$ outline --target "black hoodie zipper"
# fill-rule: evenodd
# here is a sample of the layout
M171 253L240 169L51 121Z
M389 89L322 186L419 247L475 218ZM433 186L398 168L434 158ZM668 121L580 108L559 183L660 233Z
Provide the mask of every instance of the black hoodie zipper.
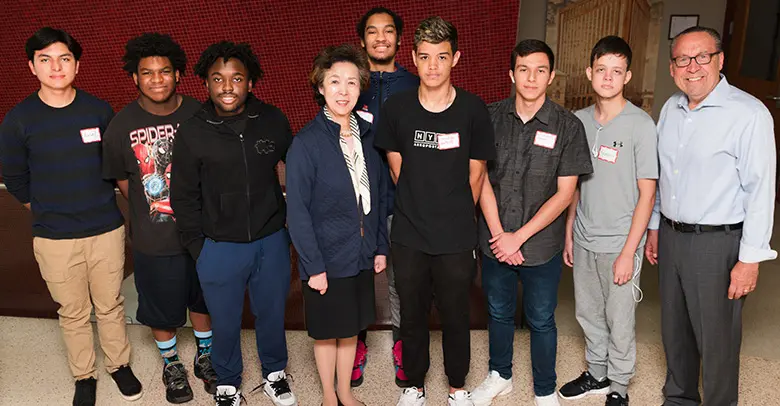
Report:
M241 143L242 153L243 160L245 168L246 199L247 203L247 240L251 242L251 204L250 193L249 178L248 163L245 148L243 133L240 133L239 138Z

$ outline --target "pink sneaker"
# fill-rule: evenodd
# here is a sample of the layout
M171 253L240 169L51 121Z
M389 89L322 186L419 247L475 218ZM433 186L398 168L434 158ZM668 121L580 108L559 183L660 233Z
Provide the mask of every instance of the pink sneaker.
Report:
M360 386L363 382L363 375L367 361L367 347L365 343L361 340L357 340L357 345L356 352L351 379L351 387L356 387Z
M392 351L394 361L395 373L396 371L395 381L398 387L405 388L411 387L403 369L402 350L402 341L400 340L394 344Z

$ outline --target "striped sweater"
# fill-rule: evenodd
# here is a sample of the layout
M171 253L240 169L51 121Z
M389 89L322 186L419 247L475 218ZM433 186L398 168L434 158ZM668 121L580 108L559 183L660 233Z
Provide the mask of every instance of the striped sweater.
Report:
M36 92L29 96L7 113L0 127L0 161L3 179L9 192L22 203L30 203L33 216L33 235L51 239L83 238L100 234L116 229L125 222L117 206L113 184L102 179L102 136L113 115L113 110L109 104L81 90L77 90L76 98L67 107L55 108L44 103Z

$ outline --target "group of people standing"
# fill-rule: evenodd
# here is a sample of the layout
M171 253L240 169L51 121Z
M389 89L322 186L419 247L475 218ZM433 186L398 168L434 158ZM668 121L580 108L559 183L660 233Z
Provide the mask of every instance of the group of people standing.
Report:
M393 11L380 7L369 10L356 25L362 49L351 45L327 46L315 57L309 80L320 111L294 138L286 115L251 92L264 73L249 45L223 41L208 46L193 69L210 96L204 104L175 91L186 70L186 54L169 35L145 33L127 42L123 67L138 88L138 98L115 115L108 104L73 86L82 49L68 32L41 28L26 43L29 67L42 86L7 114L0 129L0 160L7 189L33 213L34 252L59 313L71 370L76 380L74 406L96 404L96 369L89 316L93 305L107 368L125 400L140 399L143 389L130 367L122 294L125 231L113 187L129 200L135 280L139 296L138 320L151 328L162 358L167 401L179 404L193 399L184 362L178 356L176 331L190 318L197 346L192 368L219 406L238 406L243 402L240 333L244 294L248 289L265 392L276 406L298 405L288 380L284 312L290 281L290 241L298 254L307 325L321 382L323 405L361 405L350 390L363 382L367 357L366 330L375 320L374 274L387 273L393 329L393 362L400 406L426 405L425 378L430 363L428 322L432 301L441 317L449 406L487 405L512 391L512 364L518 280L523 284L523 310L530 332L535 405L548 406L594 394L605 395L606 406L629 405L628 387L636 366L635 315L643 256L659 264L663 338L668 363L664 405L700 405L699 366L704 365L704 398L709 405L737 405L742 303L756 287L759 262L777 257L769 247L774 207L776 161L772 118L762 103L726 82L719 33L696 26L675 37L670 52L670 72L680 90L664 105L658 125L622 94L631 77L632 50L622 38L608 35L594 46L586 73L596 95L596 104L572 114L545 95L555 76L553 51L541 40L523 40L512 50L508 74L515 91L509 98L489 105L451 82L450 75L461 55L456 27L439 17L424 19L415 30L412 54L419 78L396 63L404 21ZM557 331L554 317L563 262L574 268L576 316L585 333L587 370L558 389L556 371ZM480 261L489 317L489 376L471 393L464 388L470 364L470 289ZM286 164L286 198L276 170L280 161Z

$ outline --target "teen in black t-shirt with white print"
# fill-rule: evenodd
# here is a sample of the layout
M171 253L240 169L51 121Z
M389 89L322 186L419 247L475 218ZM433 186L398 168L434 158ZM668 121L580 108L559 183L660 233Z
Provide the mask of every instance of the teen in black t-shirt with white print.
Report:
M403 344L403 364L411 387L404 390L398 405L421 405L425 403L424 379L429 366L429 341L428 318L433 296L442 320L444 337L445 369L450 385L449 405L472 405L469 394L463 389L470 362L469 309L469 289L476 270L474 249L477 242L476 235L475 207L486 171L486 161L495 158L493 130L486 106L478 97L451 85L450 73L460 57L457 47L457 32L454 26L439 17L432 17L423 21L415 32L413 58L421 80L420 87L414 92L401 93L390 98L384 106L375 145L387 151L392 176L397 185L391 240L393 257L397 268L397 288L401 302L401 337Z
M166 399L173 404L192 400L193 396L184 365L178 358L176 329L186 324L188 309L198 347L193 366L196 376L204 381L206 391L213 394L216 389L216 375L211 364L211 320L207 310L197 275L194 261L181 243L170 202L170 177L173 145L178 126L200 109L200 103L193 98L176 93L176 88L186 68L186 55L179 45L166 34L146 33L130 40L125 47L124 68L132 78L139 91L139 97L119 112L106 131L103 152L103 177L116 181L121 192L129 203L135 282L139 295L138 320L151 328L154 339L164 361L163 378L166 388Z

